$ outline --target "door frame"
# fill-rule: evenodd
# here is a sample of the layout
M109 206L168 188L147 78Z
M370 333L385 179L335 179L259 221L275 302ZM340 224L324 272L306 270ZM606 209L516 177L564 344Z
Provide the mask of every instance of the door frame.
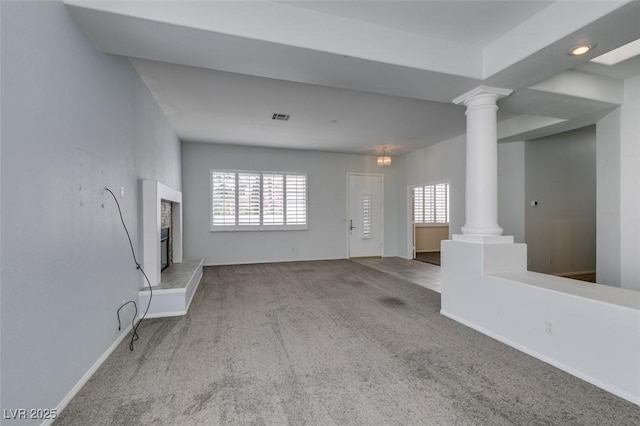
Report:
M413 222L413 209L414 205L413 192L413 188L442 183L449 183L449 232L448 232L450 240L452 235L451 218L451 179L441 179L429 183L408 185L407 188L407 255L412 257L406 257L412 260L416 258L415 237L415 225Z
M350 180L351 176L362 176L379 178L382 182L381 199L381 220L382 224L381 247L381 257L384 257L384 233L385 229L384 218L384 174L378 173L365 173L347 172L346 209L346 218L344 224L344 229L348 231L348 224L350 213ZM349 232L345 234L346 241L347 259L350 259L350 243Z

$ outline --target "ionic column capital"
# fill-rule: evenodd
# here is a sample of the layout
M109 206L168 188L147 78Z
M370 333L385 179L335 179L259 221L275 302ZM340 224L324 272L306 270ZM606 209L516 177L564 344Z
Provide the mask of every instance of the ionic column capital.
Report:
M458 105L463 104L469 107L475 106L479 104L482 105L495 105L498 100L511 94L514 91L510 89L499 88L482 85L473 89L454 99L452 102Z

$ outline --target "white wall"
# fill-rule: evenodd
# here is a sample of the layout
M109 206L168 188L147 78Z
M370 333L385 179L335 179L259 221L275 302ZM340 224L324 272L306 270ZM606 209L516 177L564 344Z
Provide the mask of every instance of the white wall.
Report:
M640 257L638 253L640 245L640 126L639 122L640 116L640 75L625 81L624 103L621 107L620 146L620 199L621 249L620 253L621 261L621 287L640 291Z
M175 188L181 188L180 144L147 88L126 59L99 53L79 30L62 2L2 2L2 58L1 81L2 91L1 218L2 336L1 359L2 408L56 408L83 376L121 335L117 328L116 310L124 299L135 299L144 282L132 262L131 254L114 202L102 188L125 186L125 198L120 199L125 219L139 255L141 246L141 212L139 180L143 178L157 179ZM123 324L130 323L132 312L128 310L123 317ZM21 420L20 425L40 423Z
M384 256L397 255L398 169L396 158L389 168L377 167L375 157L370 156L246 147L213 144L183 143L183 197L184 255L185 259L203 258L205 264L226 264L344 258L348 257L347 248L347 172L359 173L384 174L384 219L385 223ZM303 172L308 174L308 231L257 231L213 232L209 231L210 211L210 170L216 168L267 171L282 171Z
M597 275L597 282L640 291L640 262L638 262L638 248L640 244L640 166L640 126L637 121L640 116L640 75L625 80L623 105L610 113L597 123L597 163L598 195L597 200L598 218L597 223L598 243L597 260L598 264Z
M532 271L556 274L591 271L596 270L596 156L595 133L588 128L526 142L526 157L526 240L528 252L528 268ZM533 199L539 202L535 208L529 204Z
M597 217L596 282L620 287L621 259L620 255L621 247L620 224L621 215L620 208L620 108L618 108L596 123L596 135L597 205Z
M503 229L503 235L509 235L513 236L516 243L525 243L525 208L526 204L525 195L525 142L519 140L518 142L502 143L498 143L498 223Z
M466 141L465 134L457 137L411 153L402 157L404 172L401 177L398 201L400 209L398 226L399 250L400 255L407 258L412 258L410 237L413 233L409 207L409 187L444 181L450 181L450 234L461 234L461 228L464 224L465 216L465 175Z

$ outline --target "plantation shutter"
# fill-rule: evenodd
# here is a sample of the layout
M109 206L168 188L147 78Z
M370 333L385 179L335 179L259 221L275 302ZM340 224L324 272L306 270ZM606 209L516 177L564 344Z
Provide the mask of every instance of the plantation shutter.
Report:
M448 184L443 183L435 185L435 201L434 205L435 209L435 223L448 223Z
M413 217L414 223L424 223L424 187L414 187L413 190L414 200Z
M260 225L260 216L261 200L260 194L261 190L260 173L241 173L238 173L238 225L242 226L253 225Z
M271 225L284 225L284 175L280 174L266 173L263 176L263 224L268 226Z
M286 180L286 225L306 225L307 221L306 213L307 209L307 200L306 175L299 175L287 174L285 178Z
M236 174L233 172L212 172L212 226L228 226L236 224Z

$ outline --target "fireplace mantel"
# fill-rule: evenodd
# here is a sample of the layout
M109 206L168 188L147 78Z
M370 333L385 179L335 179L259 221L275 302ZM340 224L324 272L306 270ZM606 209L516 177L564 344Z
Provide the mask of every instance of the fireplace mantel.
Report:
M142 186L143 204L142 208L143 232L143 262L142 266L152 286L157 286L161 280L161 255L160 251L161 219L161 200L173 202L172 214L173 240L173 247L172 254L174 263L181 263L183 258L182 249L182 193L155 180L142 180Z

